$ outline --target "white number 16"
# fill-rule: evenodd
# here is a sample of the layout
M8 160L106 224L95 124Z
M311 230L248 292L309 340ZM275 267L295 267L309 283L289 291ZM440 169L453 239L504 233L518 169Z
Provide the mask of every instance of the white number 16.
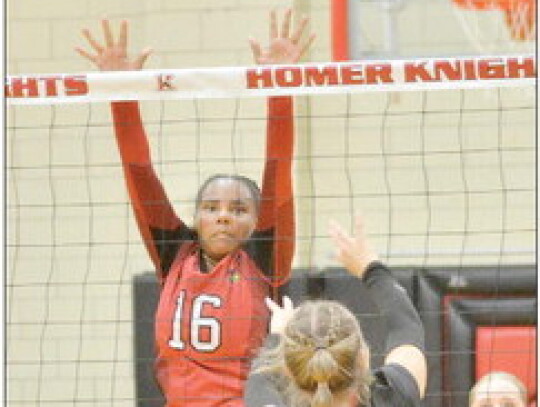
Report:
M201 294L193 299L191 309L189 313L190 321L190 341L192 346L198 351L209 352L216 350L219 346L221 342L221 326L219 321L215 318L202 316L203 306L207 303L214 308L220 308L222 304L221 298L213 295ZM185 295L185 291L183 289L178 297L172 328L172 337L169 341L169 345L176 349L185 349L185 343L182 339L182 334L181 329ZM209 339L205 341L200 338L201 329L207 328L210 334Z

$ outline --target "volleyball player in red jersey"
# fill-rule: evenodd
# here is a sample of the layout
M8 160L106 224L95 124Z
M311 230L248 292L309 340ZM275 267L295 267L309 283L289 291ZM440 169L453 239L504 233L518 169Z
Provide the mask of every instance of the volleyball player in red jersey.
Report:
M288 279L294 250L294 214L291 173L294 138L292 98L288 97L269 98L265 165L261 192L254 181L238 175L215 175L204 182L197 194L194 227L189 227L177 217L152 167L149 146L141 120L137 102L113 102L112 109L115 131L128 190L140 231L156 269L161 288L155 322L157 358L156 363L156 378L166 398L166 406L242 406L243 389L251 360L267 333L269 315L263 299ZM296 63L315 37L300 41L308 20L304 18L295 31L291 33L291 10L287 10L280 28L275 13L271 13L269 46L265 49L255 40L249 39L256 62L263 64ZM91 54L80 48L78 52L102 70L140 70L152 50L146 49L133 59L127 57L127 21L121 23L118 41L114 39L108 20L102 22L105 45L96 41L87 29L82 31L95 53Z

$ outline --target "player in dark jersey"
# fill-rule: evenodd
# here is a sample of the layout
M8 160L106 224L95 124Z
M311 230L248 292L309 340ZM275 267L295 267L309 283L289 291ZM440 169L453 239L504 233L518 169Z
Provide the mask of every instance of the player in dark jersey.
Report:
M247 407L302 407L306 406L323 407L362 406L385 407L419 407L425 391L427 369L423 348L424 334L421 321L406 293L398 284L389 271L378 259L377 255L367 240L359 217L355 238L350 238L338 224L332 224L330 233L338 248L338 260L354 275L363 280L371 297L387 320L388 332L383 366L372 371L369 367L369 351L356 318L351 312L337 302L322 300L306 301L295 310L289 298L284 299L283 308L267 298L267 303L272 312L271 331L260 354L255 360L246 387L245 398Z
M194 227L189 227L177 217L152 166L149 147L136 102L116 102L112 104L115 132L130 198L142 237L155 267L162 288L155 319L156 343L156 378L166 398L166 406L243 406L242 394L249 367L249 361L267 334L269 313L263 299L288 279L294 248L294 214L291 173L294 138L292 98L288 97L269 98L266 153L262 190L250 179L236 175L217 175L209 178L197 193ZM288 10L279 28L275 13L271 13L271 37L269 46L265 49L255 40L249 40L256 63L296 63L312 42L313 36L306 40L301 39L308 20L303 19L296 30L290 31L292 11ZM127 55L127 22L121 23L118 41L114 39L109 22L103 20L105 44L97 42L87 29L82 31L95 53L78 48L78 52L102 70L140 70L151 51L147 49L131 60Z

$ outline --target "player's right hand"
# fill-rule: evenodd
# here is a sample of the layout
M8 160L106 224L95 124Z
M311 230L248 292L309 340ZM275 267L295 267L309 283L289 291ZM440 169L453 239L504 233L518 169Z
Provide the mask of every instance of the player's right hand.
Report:
M294 307L292 301L289 297L285 296L283 298L283 308L278 304L268 297L265 298L265 302L271 313L270 332L277 334L283 334L286 326L290 319L291 319L294 312Z
M352 274L360 278L362 278L369 265L373 262L379 260L379 256L369 241L365 232L363 218L357 215L355 225L355 235L351 236L335 221L330 221L329 234L336 246L336 260L340 263Z
M104 43L98 42L87 28L82 29L82 34L94 52L89 52L80 47L74 48L81 56L90 61L102 71L116 71L141 70L148 57L152 52L152 48L146 48L138 54L135 58L131 59L127 56L128 33L128 22L124 20L120 23L120 30L117 41L113 35L109 20L105 19L101 21L103 30L104 39Z

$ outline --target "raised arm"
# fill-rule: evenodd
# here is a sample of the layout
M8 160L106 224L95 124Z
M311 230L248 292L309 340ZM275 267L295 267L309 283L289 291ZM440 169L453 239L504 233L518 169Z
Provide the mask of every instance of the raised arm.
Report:
M272 281L277 287L289 278L295 243L295 230L294 207L292 177L292 163L294 144L293 101L291 97L275 97L268 100L268 108L267 136L266 147L266 160L263 175L261 208L259 217L258 230L264 231L271 230L273 234L273 262L272 267L274 271Z
M294 146L294 133L293 102L292 97L271 97L268 101L268 113L266 151L266 159L263 176L262 187L262 200L257 230L262 231L271 231L273 236L273 283L276 287L286 281L289 277L294 250L295 230L292 176L292 165ZM268 47L264 49L255 39L249 39L255 61L260 64L278 64L297 63L310 46L315 37L312 33L305 41L302 37L308 22L307 18L303 18L294 32L291 32L291 20L292 12L289 8L285 13L281 26L279 28L275 11L270 12L270 41Z
M165 272L172 260L168 258L167 253L175 252L175 248L164 244L172 236L181 232L185 227L175 214L162 186L152 166L149 146L142 122L138 102L112 102L112 113L116 139L118 146L127 187L139 229L151 258L158 271ZM81 48L75 48L79 54L90 61L102 71L135 70L141 69L152 50L147 48L134 58L130 59L127 54L128 32L128 22L121 21L118 39L115 40L108 20L102 20L102 25L104 37L104 44L97 42L88 29L83 29L82 33L93 50L92 54Z
M395 279L388 268L380 261L377 253L367 239L364 231L363 220L357 217L355 237L351 237L336 223L331 224L329 233L337 247L337 259L349 272L362 280L366 287L368 292L382 314L387 319L388 331L385 346L385 364L396 364L405 368L411 375L417 384L420 397L423 398L425 392L427 369L424 351L424 331L422 323L406 292Z

